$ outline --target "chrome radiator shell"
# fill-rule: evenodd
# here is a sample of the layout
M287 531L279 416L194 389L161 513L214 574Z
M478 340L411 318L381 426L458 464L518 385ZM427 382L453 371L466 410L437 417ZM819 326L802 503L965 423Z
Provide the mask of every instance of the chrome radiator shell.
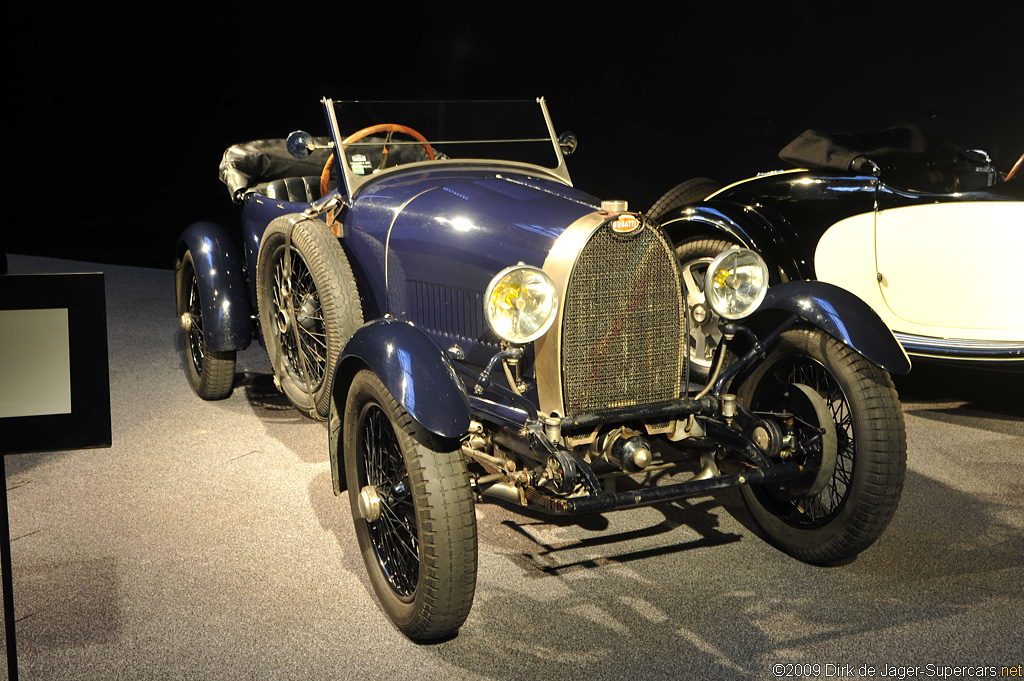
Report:
M559 315L550 332L535 344L539 407L543 415L573 416L581 414L597 414L619 408L670 401L679 397L685 348L681 281L673 248L657 225L643 221L641 227L629 233L616 233L611 226L614 216L597 212L580 219L558 238L543 267L554 280L560 298Z

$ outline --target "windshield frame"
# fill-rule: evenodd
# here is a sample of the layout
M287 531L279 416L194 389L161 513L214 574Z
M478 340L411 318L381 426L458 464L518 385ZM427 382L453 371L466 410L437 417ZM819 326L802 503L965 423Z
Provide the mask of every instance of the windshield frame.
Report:
M430 144L451 145L474 143L495 143L493 144L528 142L536 143L550 141L554 155L555 165L551 167L532 163L494 158L443 158L413 162L373 171L369 174L356 174L345 160L345 154L337 152L346 136L342 135L336 104L359 104L357 100L334 100L323 96L322 100L334 150L334 164L340 178L339 191L344 187L344 194L351 199L368 183L382 177L411 169L463 166L486 166L517 171L530 175L536 175L571 187L572 183L561 147L553 126L545 100L542 96L535 99L544 121L547 137L541 138L493 139L481 140L428 140ZM422 143L393 140L388 145L419 145ZM423 100L423 105L435 105L439 103ZM529 100L515 100L517 104L529 103ZM358 146L359 141L344 147ZM381 102L395 104L401 102Z

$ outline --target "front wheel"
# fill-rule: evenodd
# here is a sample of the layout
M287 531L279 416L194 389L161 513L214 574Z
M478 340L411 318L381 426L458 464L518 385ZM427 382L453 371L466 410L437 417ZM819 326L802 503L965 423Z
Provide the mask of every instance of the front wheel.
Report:
M795 419L804 426L835 433L826 446L830 451L816 453L811 464L828 466L809 496L766 485L742 486L741 493L751 514L773 545L807 563L826 565L848 562L876 541L890 521L899 503L906 471L906 435L901 407L894 387L888 374L848 347L817 329L798 328L785 332L763 362L740 385L736 394L754 411L763 416L789 411L783 403L785 395L794 394L793 386L806 386L820 398L819 419L831 417L832 423L815 424L814 409Z
M354 377L347 397L344 416L344 451L345 471L356 535L372 587L388 617L410 638L418 640L438 639L456 632L469 614L475 591L477 564L476 520L468 473L457 442L441 439L419 426L371 371L363 370Z

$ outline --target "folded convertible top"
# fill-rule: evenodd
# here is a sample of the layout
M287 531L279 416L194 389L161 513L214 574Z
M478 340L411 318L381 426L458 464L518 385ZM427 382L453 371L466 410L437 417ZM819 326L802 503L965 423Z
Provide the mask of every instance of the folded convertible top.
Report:
M319 149L313 152L307 158L298 159L289 154L286 148L284 139L267 139L252 141L233 145L225 151L219 166L219 177L227 186L234 202L240 202L245 190L262 183L285 178L315 175L319 176L330 154L330 149ZM328 138L316 138L317 145L328 145Z
M958 151L953 145L930 138L914 125L906 124L875 131L852 133L833 133L807 129L779 152L779 158L796 166L810 169L859 172L870 167L865 161L870 160L882 169L913 165L917 167L955 163Z

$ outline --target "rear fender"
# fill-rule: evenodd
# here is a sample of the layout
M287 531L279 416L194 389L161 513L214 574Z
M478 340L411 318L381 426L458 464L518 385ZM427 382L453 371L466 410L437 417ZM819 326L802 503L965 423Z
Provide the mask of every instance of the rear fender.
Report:
M470 406L468 396L448 358L429 336L411 324L388 317L373 321L359 328L346 345L334 373L329 424L330 455L335 493L339 494L344 489L341 445L344 410L350 385L356 373L363 367L373 371L392 395L417 423L425 429L442 437L451 439L460 438L468 432L470 421Z
M910 371L911 364L908 356L891 331L873 309L855 295L835 285L819 281L795 281L771 286L757 312L748 319L752 324L772 310L788 312L796 315L832 336L891 374L904 375Z
M203 319L205 339L209 349L221 352L243 350L249 346L253 335L252 311L243 270L237 248L224 229L212 222L198 222L192 224L181 234L176 249L176 278L181 276L181 264L186 250L191 252L203 307ZM182 315L184 302L177 300L177 314ZM176 286L176 291L180 291L180 286Z

